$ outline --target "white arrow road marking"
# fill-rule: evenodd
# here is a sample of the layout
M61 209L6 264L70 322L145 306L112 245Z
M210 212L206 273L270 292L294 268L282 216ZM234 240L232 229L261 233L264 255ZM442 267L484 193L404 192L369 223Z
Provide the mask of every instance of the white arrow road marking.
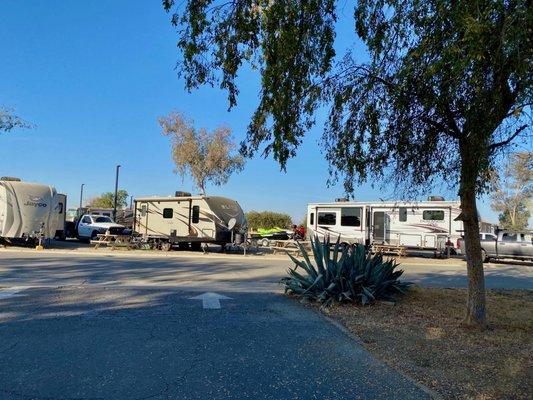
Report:
M0 299L2 299L9 298L14 296L18 293L31 287L21 286L19 287L13 287L5 289L0 289Z
M232 299L232 298L212 292L207 292L200 295L194 297L188 298L194 300L202 300L204 309L221 309L220 300Z

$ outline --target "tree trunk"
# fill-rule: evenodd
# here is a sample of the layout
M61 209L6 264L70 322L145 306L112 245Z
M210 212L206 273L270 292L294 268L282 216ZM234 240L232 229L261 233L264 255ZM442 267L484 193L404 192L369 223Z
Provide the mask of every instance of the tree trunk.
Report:
M460 195L463 225L464 225L465 248L468 280L468 287L467 308L464 323L471 326L485 327L486 323L485 290L483 263L479 233L479 220L476 201L476 184L478 173L478 169L472 153L467 151L462 152Z

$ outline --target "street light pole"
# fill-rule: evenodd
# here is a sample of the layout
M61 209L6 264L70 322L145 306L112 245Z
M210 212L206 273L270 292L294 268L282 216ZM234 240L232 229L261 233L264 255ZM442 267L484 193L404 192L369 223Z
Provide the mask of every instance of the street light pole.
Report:
M116 222L117 208L117 204L118 188L119 170L121 166L122 165L117 165L116 168L116 175L115 186L114 203L113 216L113 220L115 220Z
M80 197L80 202L79 206L80 210L82 208L83 198L83 193L85 184L83 184L85 183L81 184Z

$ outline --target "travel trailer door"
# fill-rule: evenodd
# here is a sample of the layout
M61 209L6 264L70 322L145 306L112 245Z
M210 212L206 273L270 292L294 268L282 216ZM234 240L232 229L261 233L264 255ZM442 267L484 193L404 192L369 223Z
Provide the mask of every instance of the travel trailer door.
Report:
M372 227L373 233L373 238L374 242L389 243L390 221L390 216L386 213L382 211L375 211L373 214L373 223Z
M147 229L148 223L148 203L144 202L143 202L136 205L137 209L137 211L135 231L141 234L147 235L148 233Z

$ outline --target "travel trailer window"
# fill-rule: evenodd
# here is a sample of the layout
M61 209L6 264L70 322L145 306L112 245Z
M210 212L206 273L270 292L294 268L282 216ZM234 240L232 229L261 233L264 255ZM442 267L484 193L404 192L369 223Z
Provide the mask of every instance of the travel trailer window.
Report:
M192 223L198 223L199 221L200 207L197 205L196 205L192 207Z
M311 226L314 225L314 213L311 213L310 216L310 224Z
M146 216L147 210L147 205L145 204L144 203L141 207L141 215L142 217Z
M407 208L405 207L400 207L399 210L399 221L402 222L406 222L407 220Z
M361 215L362 209L360 208L349 207L341 208L341 226L357 227L361 226Z
M426 220L436 220L440 221L444 220L444 211L442 210L426 210L424 211L423 212L423 219Z
M171 208L164 208L163 211L163 218L166 219L171 219L173 216L173 209Z
M336 225L336 213L334 212L319 212L318 215L318 225Z

